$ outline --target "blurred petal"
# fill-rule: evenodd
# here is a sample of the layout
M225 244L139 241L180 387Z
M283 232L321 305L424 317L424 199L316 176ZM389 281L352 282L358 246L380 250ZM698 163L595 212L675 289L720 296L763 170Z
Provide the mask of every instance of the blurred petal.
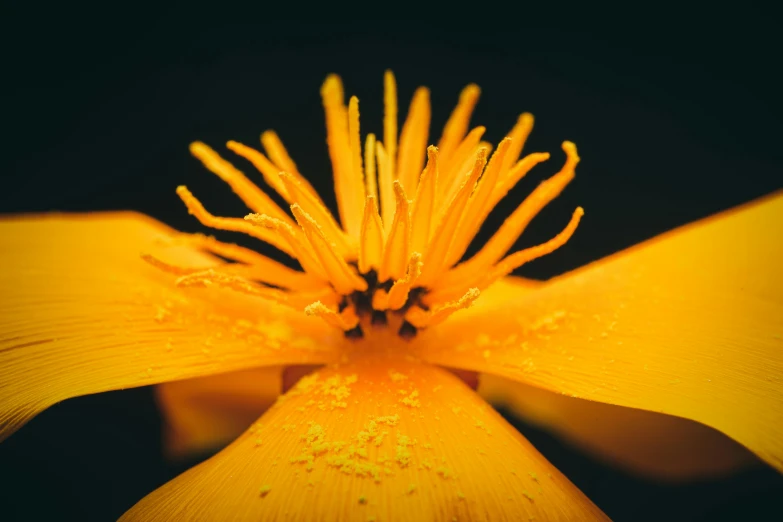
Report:
M157 401L165 422L165 451L170 458L184 457L222 446L232 441L248 428L277 398L281 391L281 366L271 366L165 383L156 386Z
M684 417L716 428L744 445L779 470L783 470L783 276L779 265L783 255L783 193L779 193L671 232L555 280L513 299L496 299L457 315L441 327L424 332L414 340L416 351L431 362L496 374L571 396Z
M720 432L699 423L678 417L564 396L529 385L488 374L481 374L478 393L495 406L501 406L520 419L551 432L596 458L630 473L655 479L675 482L696 480L728 475L753 465L760 465L761 461L746 448Z
M61 215L27 216L0 220L0 422L0 441L40 411L59 401L75 396L266 365L332 361L338 357L341 337L318 320L268 302L224 290L175 287L174 278L141 260L140 253L151 253L168 262L189 267L214 266L216 259L188 247L161 244L174 231L144 215L129 213L97 213L84 215Z
M173 521L197 518L205 520L496 520L607 520L601 511L552 466L510 425L456 377L438 368L375 355L338 367L328 367L304 378L231 446L147 496L123 516L121 520Z

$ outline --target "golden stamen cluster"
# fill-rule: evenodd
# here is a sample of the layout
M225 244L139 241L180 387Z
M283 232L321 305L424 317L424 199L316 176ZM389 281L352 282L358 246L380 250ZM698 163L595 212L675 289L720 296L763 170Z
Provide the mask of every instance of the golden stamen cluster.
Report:
M485 127L468 128L469 120L480 91L474 84L464 88L436 146L428 146L430 115L429 89L416 90L398 140L396 83L390 71L385 76L383 142L370 133L361 145L358 100L354 95L345 106L342 83L336 75L329 76L321 89L340 222L334 217L300 171L275 133L267 130L260 139L267 154L230 140L226 147L252 163L261 173L266 183L290 204L291 215L283 210L260 188L206 144L192 143L190 152L231 187L252 212L243 218L214 217L184 185L176 190L188 209L203 225L220 230L242 232L270 244L299 261L301 272L248 249L198 234L182 236L184 240L232 261L206 270L186 270L145 255L147 261L178 276L178 286L215 285L282 303L319 317L351 336L362 336L368 324L385 325L395 319L402 337L441 322L457 310L470 306L486 287L525 263L556 250L571 237L584 211L578 207L564 230L546 243L505 256L513 243L539 211L570 183L579 159L573 142L562 143L567 157L561 170L534 189L476 255L459 263L490 211L528 171L550 156L539 152L518 159L533 125L533 116L525 112L489 158L492 145L481 140Z

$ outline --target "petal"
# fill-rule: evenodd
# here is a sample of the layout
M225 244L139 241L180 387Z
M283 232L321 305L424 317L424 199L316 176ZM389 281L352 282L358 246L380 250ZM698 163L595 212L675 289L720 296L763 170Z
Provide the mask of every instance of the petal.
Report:
M215 259L190 248L162 244L174 231L151 219L133 212L83 215L49 215L0 220L0 441L38 412L59 401L74 396L265 365L332 361L338 357L341 337L319 321L266 301L218 289L177 288L173 277L141 260L140 253L152 253L167 262L194 268L216 263Z
M240 435L277 399L281 391L281 366L271 366L165 383L156 386L157 401L165 422L165 451L170 458L181 458L225 445Z
M778 224L783 223L783 192L677 230L547 283L538 289L515 298L489 301L416 338L415 343L422 357L432 362L500 375L571 396L681 416L710 426L737 440L779 470L783 470L783 346L781 324L783 313L783 274L778 265L783 257L783 245Z
M500 406L517 418L546 430L602 461L636 475L673 482L687 482L729 475L761 462L753 453L727 436L702 424L678 417L564 396L536 387L488 374L481 374L477 392L493 405Z
M196 518L207 520L453 520L606 520L605 516L483 400L449 372L430 366L375 354L339 367L327 367L303 379L230 447L146 496L120 520L172 521Z

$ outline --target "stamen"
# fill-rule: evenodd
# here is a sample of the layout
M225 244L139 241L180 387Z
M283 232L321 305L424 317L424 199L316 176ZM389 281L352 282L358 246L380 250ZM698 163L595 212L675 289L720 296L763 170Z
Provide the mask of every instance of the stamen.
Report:
M324 280L329 281L329 276L324 270L315 254L308 243L302 239L290 225L274 218L265 215L253 214L249 214L243 218L253 226L265 230L269 230L280 238L286 244L305 271Z
M361 235L360 239L359 258L358 264L360 273L364 274L368 273L371 269L379 269L383 253L383 230L375 198L368 195L365 205Z
M480 141L476 151L482 148L486 149L486 154L489 158L494 149L493 144L487 141Z
M230 186L231 188L250 209L255 212L268 214L279 219L290 219L284 211L266 194L255 185L247 179L245 175L224 159L215 151L204 143L195 142L190 145L190 152L205 165L207 169L214 173Z
M231 243L227 243L219 241L213 236L209 236L199 233L187 234L189 233L182 233L171 239L171 244L184 243L196 247L204 249L221 257L250 265L261 264L267 262L276 262L250 249ZM286 269L291 270L283 265L279 265ZM294 270L291 271L298 273Z
M375 162L375 145L376 139L374 133L369 133L366 138L364 151L365 153L365 189L367 196L375 198L377 201L378 195Z
M542 162L547 161L550 157L550 153L532 153L517 162L507 173L503 174L493 190L488 204L482 219L482 223L491 210L496 206L499 201L505 197L508 193L533 167Z
M313 217L318 223L323 224L325 234L330 242L334 242L337 249L341 255L348 258L355 257L356 253L356 248L350 244L347 236L335 221L331 213L323 205L319 200L312 197L307 190L302 187L293 176L285 172L281 172L279 175L291 197L292 204L297 204L307 213Z
M391 228L395 212L393 183L392 172L392 166L389 160L386 150L381 142L376 142L376 151L378 170L378 183L380 195L381 214L384 231L388 234Z
M411 222L410 222L409 203L403 188L399 181L395 180L393 186L397 204L393 222L387 240L379 273L379 281L383 282L389 279L401 278L404 273L409 251Z
M324 320L329 324L342 330L347 332L358 326L359 319L353 306L349 306L340 312L338 312L334 309L326 306L320 301L317 301L307 306L303 309L308 316L317 316Z
M383 123L384 131L383 140L387 157L388 167L388 174L391 180L397 179L396 170L395 159L397 155L397 132L398 118L397 95L396 81L392 71L386 70L384 76L384 118ZM381 204L386 204L383 200Z
M469 121L480 94L480 88L474 84L470 84L464 88L460 94L459 101L445 125L443 133L438 145L440 151L444 162L447 162L451 155L465 135L467 131Z
M299 171L295 163L289 155L278 135L274 131L268 130L261 134L260 141L277 168L277 172L284 171L288 173L298 182L302 189L308 192L311 197L323 204L317 192L307 180ZM290 204L294 202L287 200ZM281 196L286 197L282 193Z
M406 192L413 195L416 191L424 162L424 156L422 152L427 147L428 135L431 113L429 95L429 90L421 86L414 94L406 120L401 131L397 170L397 176Z
M501 168L512 140L506 137L499 145L497 150L493 155L485 171L481 177L467 204L462 216L446 260L446 266L452 266L462 257L481 226L479 216L483 214L490 196L500 175Z
M364 204L366 196L364 185L364 176L362 164L362 159L360 133L358 99L356 96L352 96L349 101L348 116L348 126L352 179L351 180L351 192L352 204L361 209ZM357 214L357 219L343 224L350 237L356 240L360 237L361 223Z
M242 267L244 277L293 290L312 290L322 288L325 282L307 273L290 268L276 261L251 250L235 244L220 242L213 237L200 234L180 234L174 241L183 242L195 247L201 248L219 256L238 263L222 265L234 271Z
M316 255L321 262L321 266L328 276L329 280L340 295L348 295L355 291L363 291L367 289L367 284L365 280L356 274L328 241L316 221L298 205L294 204L291 209L297 221L304 231L307 239Z
M534 122L534 118L532 114L528 113L524 113L519 116L516 124L507 135L512 141L501 168L501 180L511 168L513 164L518 160L525 143L533 128Z
M289 196L279 177L280 168L275 165L259 151L236 141L231 140L226 143L227 148L242 157L251 162L257 170L261 172L262 176L267 184L271 187L288 202Z
M438 178L438 149L431 145L427 150L428 161L420 181L413 205L412 222L416 224L411 229L411 249L416 252L423 252L430 239L430 232L434 212L435 200Z
M476 157L473 169L468 175L466 179L446 210L424 255L424 265L420 279L421 285L426 286L444 269L447 255L464 208L486 164L486 149L480 149Z
M499 278L507 275L524 264L528 262L548 254L556 250L566 243L572 236L578 226L584 211L582 207L577 207L573 213L569 222L563 230L550 240L542 244L519 251L509 255L496 265L487 279L491 279L484 284L484 288Z
M379 311L386 311L389 307L389 294L384 288L379 288L374 292L371 303L373 309Z
M584 212L579 206L574 212L567 226L553 238L542 244L519 251L509 255L491 269L472 273L460 281L453 281L450 286L438 285L429 293L423 297L422 302L429 306L456 298L463 292L465 287L474 285L481 289L486 289L499 279L509 274L526 263L555 251L563 245L570 239L577 227Z
M439 204L444 205L452 199L455 192L459 189L463 174L468 171L475 157L482 136L485 131L485 127L480 126L471 130L470 132L460 144L457 149L447 161L439 150L442 167L439 182L437 200Z
M426 165L422 152L427 144L431 114L429 89L421 87L415 91L399 139L397 85L391 70L384 74L383 142L368 133L362 154L358 97L352 96L346 105L342 81L335 75L328 76L321 89L339 216L337 220L301 173L276 133L266 130L260 138L267 155L232 140L227 147L254 164L268 184L288 202L296 222L247 177L202 142L192 143L191 152L231 187L253 212L243 219L214 217L183 185L176 190L190 212L205 226L249 234L296 258L304 271L294 270L253 251L203 235L181 235L180 239L229 261L206 268L175 266L146 253L142 259L159 269L179 276L178 286L219 286L250 295L270 299L320 317L345 332L345 337L363 337L359 316L375 325L387 325L390 311L403 318L398 334L405 339L415 336L417 329L436 325L458 310L470 306L482 290L526 262L554 251L572 236L584 211L579 206L563 231L545 243L503 257L535 215L571 181L579 158L572 142L562 144L568 158L559 173L537 186L476 255L455 267L495 205L535 165L549 158L549 154L532 154L517 161L535 122L530 114L522 113L487 165L493 145L481 140L486 128L480 126L468 131L470 119L481 91L473 83L464 88L446 124L437 147L428 146ZM406 193L415 195L409 202Z
M469 307L479 297L480 293L479 288L471 288L461 297L457 300L437 307L429 311L425 310L418 306L411 307L405 315L405 320L409 322L417 328L423 328L435 325L443 321L456 311Z
M259 272L254 267L237 263L224 263L207 267L201 267L195 268L183 267L167 263L150 254L142 254L140 257L149 264L163 271L171 274L183 276L212 270L217 273L241 277L248 280L259 279L254 276ZM276 284L276 281L272 281L271 284Z
M437 282L437 286L452 286L453 282L462 280L473 273L481 273L497 262L510 248L529 223L540 211L547 204L557 196L574 177L574 169L579 160L575 146L570 142L564 142L563 149L567 155L567 159L561 171L539 185L519 206L505 221L499 229L475 256L446 273Z
M268 299L293 308L298 311L302 311L304 307L315 299L323 300L332 305L336 306L338 298L334 291L328 288L317 292L304 293L286 292L258 285L239 276L225 274L209 269L204 271L180 277L174 284L183 287L207 287L213 285L248 295Z
M140 255L142 259L151 265L165 272L176 275L187 275L208 270L208 268L187 268L169 264L164 262L153 256L145 253Z
M260 286L252 283L240 277L223 274L210 269L204 271L180 277L176 282L176 286L188 287L199 286L206 287L214 284L215 285L226 288L245 294L272 300L282 304L288 304L288 294L279 290Z
M421 273L422 262L421 261L421 254L414 252L409 261L405 277L396 281L389 291L387 307L392 310L398 310L404 306L408 298L411 289L416 282Z
M344 94L341 80L335 75L330 75L323 84L321 94L326 116L327 138L328 147L334 175L335 191L341 223L345 229L349 223L357 223L361 218L361 207L363 200L356 201L352 194L356 187L352 185L353 171L348 130L348 117L347 110L344 104Z
M190 214L195 216L203 225L214 229L244 233L268 243L289 255L293 255L293 252L289 245L277 235L265 229L255 227L241 219L235 218L216 217L208 212L197 198L184 186L178 186L176 192L185 204Z

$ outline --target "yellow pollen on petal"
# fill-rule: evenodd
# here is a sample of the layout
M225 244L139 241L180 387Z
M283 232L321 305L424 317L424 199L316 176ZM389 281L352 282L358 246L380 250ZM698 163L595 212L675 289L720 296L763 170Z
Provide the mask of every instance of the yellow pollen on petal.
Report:
M535 188L473 257L460 261L492 210L533 167L549 158L549 153L535 153L519 158L535 119L528 112L520 115L506 137L495 145L481 140L486 129L469 122L481 90L472 83L463 89L436 146L429 145L431 111L429 90L422 86L415 91L400 133L398 126L397 84L393 74L387 70L384 79L382 140L370 132L362 142L358 97L346 97L341 79L335 75L328 76L320 88L339 219L328 209L273 130L264 131L260 138L264 153L235 141L227 141L227 148L254 165L268 185L290 204L290 213L278 206L268 194L206 144L194 141L189 150L211 171L224 180L252 212L243 218L213 216L184 185L176 189L189 212L205 226L219 230L242 233L268 243L296 260L302 269L292 268L245 247L220 241L204 234L179 234L162 246L189 245L217 257L205 257L202 266L184 266L168 262L166 255L143 253L141 258L153 267L177 277L175 283L182 287L215 287L281 303L320 318L354 338L390 325L406 340L420 329L432 327L473 303L484 289L530 260L553 252L571 238L584 211L578 207L565 229L547 243L506 255L529 222L572 181L579 158L572 142L562 143L567 159L559 172Z

